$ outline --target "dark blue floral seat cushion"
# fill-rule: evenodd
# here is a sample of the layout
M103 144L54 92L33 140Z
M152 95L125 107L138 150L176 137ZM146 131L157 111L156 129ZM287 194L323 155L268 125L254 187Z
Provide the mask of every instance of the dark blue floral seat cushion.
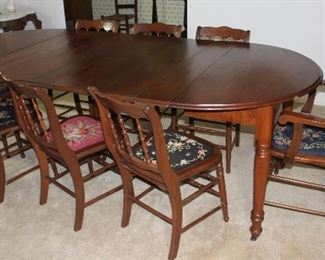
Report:
M9 95L10 93L8 88L4 85L0 85L0 97L2 97L6 95Z
M205 143L197 141L179 133L171 132L165 132L166 148L169 156L170 164L171 168L176 171L180 170L193 164L200 161L204 160L208 158L212 155L213 151L212 145ZM153 136L147 142L150 158L153 164L157 164L157 161ZM138 147L135 152L135 154L139 159L143 159L144 155L142 147Z
M11 100L0 100L0 128L5 127L16 124L16 116L14 106Z
M304 154L325 156L325 129L314 127L305 126L303 130L303 134L302 141L299 148L299 153ZM278 149L283 150L287 150L291 142L293 131L293 124L287 124L283 126L280 125L276 125L273 134L272 142L272 146Z

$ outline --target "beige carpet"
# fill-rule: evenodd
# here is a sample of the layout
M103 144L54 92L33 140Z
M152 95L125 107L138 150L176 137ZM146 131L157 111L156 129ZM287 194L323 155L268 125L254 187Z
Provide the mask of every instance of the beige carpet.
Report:
M48 203L42 206L38 205L39 195L39 172L35 172L6 187L5 201L0 206L0 260L32 260L39 259L44 260L83 259L87 260L122 259L167 259L170 239L170 226L137 206L133 207L130 224L127 228L120 228L122 207L122 193L120 192L86 209L82 231L73 232L74 210L74 199L54 186L50 186ZM223 222L220 211L182 235L177 259L305 259L325 259L325 218L307 215L269 207L265 207L264 231L256 242L250 241L250 211L252 207L252 175L254 151L252 129L243 129L240 147L234 149L233 155L232 172L226 175L230 219L228 223ZM325 193L312 191L312 192L272 183L268 188L267 197L282 200L290 200L302 205L307 205L325 210ZM24 160L17 156L5 161L6 175L10 176L36 163L33 152L29 152ZM97 192L120 183L119 176L109 173L92 183L87 184L87 191L90 197ZM185 208L184 220L185 224L198 214L213 205L215 198L206 197ZM281 173L306 175L307 179L314 179L325 183L324 169L318 169L306 167L295 167L291 169L285 169ZM168 200L163 194L154 193L146 199L154 206L168 212L169 208ZM316 109L318 114L325 115L325 107ZM142 189L143 185L136 183L137 190ZM215 137L205 136L214 141Z

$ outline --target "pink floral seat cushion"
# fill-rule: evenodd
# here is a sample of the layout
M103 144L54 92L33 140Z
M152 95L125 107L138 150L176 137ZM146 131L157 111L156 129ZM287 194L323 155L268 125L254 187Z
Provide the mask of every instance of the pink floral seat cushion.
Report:
M104 141L101 125L100 121L97 120L89 116L78 116L68 119L61 123L61 127L64 138L67 144L71 150L75 151L79 151L86 148Z

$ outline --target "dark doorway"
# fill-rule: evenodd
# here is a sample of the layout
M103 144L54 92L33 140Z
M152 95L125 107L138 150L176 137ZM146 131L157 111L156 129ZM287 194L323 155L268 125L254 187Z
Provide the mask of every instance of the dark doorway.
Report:
M93 18L92 9L92 1L90 0L64 0L65 17L66 21L66 25L67 29L71 30L74 29L74 25L76 20L79 19L91 19Z

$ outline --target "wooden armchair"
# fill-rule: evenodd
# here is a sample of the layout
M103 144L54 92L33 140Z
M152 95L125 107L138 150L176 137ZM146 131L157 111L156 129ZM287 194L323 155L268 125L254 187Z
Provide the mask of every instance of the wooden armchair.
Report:
M177 254L181 234L193 226L222 208L224 222L228 221L227 200L223 172L221 153L218 147L202 139L196 137L192 138L183 133L163 130L158 113L151 107L122 100L115 99L102 95L95 87L88 89L95 100L98 107L106 143L116 161L122 176L124 193L124 201L122 223L122 227L126 227L129 223L132 205L135 203L172 225L172 231L169 255L169 259L174 259ZM220 197L221 203L194 221L182 228L182 208L190 202L205 193ZM144 196L154 189L162 191L168 195L171 206L172 217L168 217L150 206L141 200ZM137 138L135 142L126 129L124 119L126 115L136 121ZM134 192L132 179L136 177L151 186L137 196ZM182 199L180 188L181 184L187 184L197 189L192 194ZM143 132L143 123L150 123L151 135ZM210 170L216 170L216 177L210 174ZM218 184L218 191L212 188Z
M180 25L173 25L161 23L157 23L145 24L135 23L132 29L132 34L139 34L150 35L154 34L158 36L163 35L167 35L168 37L173 36L177 38L181 37L182 30L182 26Z
M132 28L133 24L138 22L138 11L137 13L138 8L137 4L137 0L124 1L118 0L114 0L115 8L115 14L113 15L106 16L102 15L101 18L103 20L117 21L120 25L120 32L124 31L129 34L131 28Z
M41 185L40 204L46 204L48 196L49 184L52 183L70 195L75 198L75 217L74 230L77 231L81 229L84 215L84 209L88 206L114 193L123 187L120 185L90 200L85 201L85 192L84 183L104 173L115 169L115 165L114 161L106 159L107 149L103 137L100 122L91 116L74 116L60 123L51 99L47 94L45 90L31 86L19 84L16 82L5 79L11 83L10 88L14 103L18 120L25 134L30 141L37 156L39 164L41 176ZM72 177L73 189L65 185L60 179L68 173ZM36 116L32 118L25 102L25 97L31 100ZM89 172L82 174L81 166L87 163ZM65 170L58 172L56 164L63 166ZM53 169L53 174L49 174L49 162ZM45 110L41 111L38 104L44 105ZM44 119L46 115L49 127L46 127L47 123ZM92 165L95 161L99 166Z
M295 163L308 164L320 167L325 168L325 119L304 114L288 111L284 111L280 116L278 122L280 123L275 126L272 143L271 152L273 159L270 171L269 180L282 183L316 190L325 192L325 184L319 184L281 176L278 174L280 169L287 165L291 165ZM264 204L271 206L287 209L320 216L325 216L325 211L319 211L268 201Z
M235 135L233 139L232 134L233 126L232 122L224 122L224 113L220 118L218 113L210 113L188 110L184 110L184 116L189 118L189 124L188 126L176 124L178 129L184 129L189 131L193 135L197 131L207 133L212 133L221 136L225 136L225 144L220 146L221 148L226 150L226 172L230 174L231 168L231 153L234 145L239 146L240 136L239 138L240 130L240 125L238 124L235 125ZM250 31L246 31L239 29L235 29L228 27L224 26L220 27L204 27L198 26L196 34L196 40L223 41L242 42L249 43ZM225 130L222 129L218 130L210 128L205 127L201 127L195 126L195 120L211 122L217 123L225 127Z

